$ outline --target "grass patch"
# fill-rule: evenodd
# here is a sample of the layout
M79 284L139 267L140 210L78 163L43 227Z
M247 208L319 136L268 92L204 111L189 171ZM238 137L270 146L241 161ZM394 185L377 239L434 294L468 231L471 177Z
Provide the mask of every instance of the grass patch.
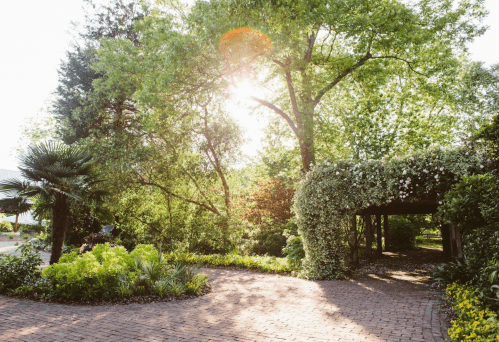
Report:
M416 239L416 246L418 247L436 249L442 249L442 239L440 238L425 238L422 236L417 236Z

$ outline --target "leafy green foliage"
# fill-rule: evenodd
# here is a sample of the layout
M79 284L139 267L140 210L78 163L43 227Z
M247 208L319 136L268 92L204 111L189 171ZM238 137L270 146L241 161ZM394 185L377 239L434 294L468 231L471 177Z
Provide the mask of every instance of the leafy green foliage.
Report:
M179 261L191 264L205 264L220 267L224 267L229 266L246 269L251 269L269 273L284 273L296 270L288 264L285 258L280 258L265 256L243 256L230 254L226 255L212 254L214 255L199 255L187 253L171 253L164 256L167 261Z
M91 251L78 256L75 252L61 256L58 264L54 264L43 270L43 277L50 281L50 287L45 294L54 298L61 298L75 300L93 300L100 299L109 300L117 296L126 297L133 295L142 295L155 293L160 296L173 295L177 296L183 293L200 294L207 282L207 277L196 277L195 272L200 268L182 263L169 264L163 254L150 245L138 245L130 254L122 247L112 247L107 243L98 245Z
M0 232L12 232L13 230L12 224L10 222L6 221L0 221Z
M50 142L29 146L27 151L20 156L21 167L19 168L24 178L28 180L27 182L14 179L5 181L0 184L0 192L15 192L17 197L28 199L36 198L41 200L34 210L35 216L43 216L48 210L52 215L52 250L51 263L56 262L61 255L70 214L69 205L70 200L78 201L92 193L96 195L101 194L90 189L100 182L91 162L92 157L84 148L74 145L70 146L59 143Z
M29 246L23 244L19 248L21 252L21 256L8 255L0 254L0 293L10 290L13 290L21 286L32 284L36 280L38 272L37 267L41 265L42 260L38 254Z
M416 245L416 235L419 233L418 228L420 227L415 227L411 221L403 217L399 216L390 216L390 227L389 229L391 248L394 251L410 250L415 249Z
M289 234L287 234L286 246L283 250L283 252L286 256L288 262L293 268L297 269L301 268L302 260L305 256L305 252L303 248L303 241L301 236L297 236Z
M480 299L477 290L472 287L455 284L450 284L446 290L447 296L452 300L453 308L457 315L457 319L451 323L454 323L448 331L452 341L494 341L499 335L499 320L496 313L487 308L483 308L483 304Z
M470 230L498 221L499 217L499 178L488 175L475 175L467 177L463 177L462 181L458 183L445 195L445 199L443 204L439 209L446 221L450 223L459 224L463 226L465 235Z
M370 160L357 164L351 161L340 161L335 164L328 161L317 166L313 171L309 172L298 188L295 203L299 232L303 239L306 256L303 262L304 269L302 276L320 279L333 279L341 276L345 266L345 243L350 220L353 214L373 205L379 205L397 201L405 201L423 199L441 200L445 192L464 176L486 171L489 165L479 153L467 149L443 150L438 149L416 154L409 157L394 158L390 160Z

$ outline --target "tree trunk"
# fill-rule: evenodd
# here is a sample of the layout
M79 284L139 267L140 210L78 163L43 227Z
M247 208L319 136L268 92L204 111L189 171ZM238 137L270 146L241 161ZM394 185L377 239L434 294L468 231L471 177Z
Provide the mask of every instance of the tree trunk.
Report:
M16 212L16 217L15 221L14 232L17 232L18 230L18 224L19 212Z
M67 226L69 221L69 204L66 196L62 194L58 193L55 196L55 201L52 208L52 252L51 256L50 263L51 264L57 263L62 254L62 250L65 239Z
M300 145L300 150L302 162L302 171L306 173L311 169L311 165L315 163L314 143L313 138L313 132L308 132L312 136L307 136L307 132L304 132L303 136L300 140L299 147Z

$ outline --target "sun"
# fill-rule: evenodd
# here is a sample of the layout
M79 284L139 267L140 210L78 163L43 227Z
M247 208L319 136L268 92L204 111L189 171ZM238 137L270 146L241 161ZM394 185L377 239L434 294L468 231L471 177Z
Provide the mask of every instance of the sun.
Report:
M230 91L231 95L230 94L230 99L237 102L251 102L250 97L253 96L257 97L261 97L261 92L257 86L252 82L248 79L243 79L232 86Z

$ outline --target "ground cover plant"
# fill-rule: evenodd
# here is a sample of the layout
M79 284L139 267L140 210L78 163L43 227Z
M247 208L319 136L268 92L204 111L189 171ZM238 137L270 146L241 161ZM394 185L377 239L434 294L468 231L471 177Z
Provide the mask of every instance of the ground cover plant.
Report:
M203 264L207 266L222 267L230 267L242 269L256 270L267 273L279 273L288 274L299 269L286 258L282 258L269 256L248 256L233 254L219 255L221 254L202 255L190 253L171 253L165 255L165 259L169 261L182 262L193 264Z
M183 261L169 262L164 258L162 253L151 245L138 245L130 254L122 247L112 247L108 243L98 245L91 251L80 255L75 252L63 255L58 262L51 265L40 272L36 267L40 265L41 260L36 253L32 253L32 248L27 245L23 246L23 257L2 257L0 267L4 272L0 273L0 292L37 299L61 302L89 303L104 302L142 302L168 300L174 297L182 297L197 296L209 291L208 276L204 274L196 274L200 266L188 265Z
M479 298L479 290L464 285L452 284L447 287L446 293L453 306L453 308L457 315L457 319L452 321L453 325L448 332L452 340L456 342L465 341L499 341L499 321L497 313L487 308L483 308L483 303Z

